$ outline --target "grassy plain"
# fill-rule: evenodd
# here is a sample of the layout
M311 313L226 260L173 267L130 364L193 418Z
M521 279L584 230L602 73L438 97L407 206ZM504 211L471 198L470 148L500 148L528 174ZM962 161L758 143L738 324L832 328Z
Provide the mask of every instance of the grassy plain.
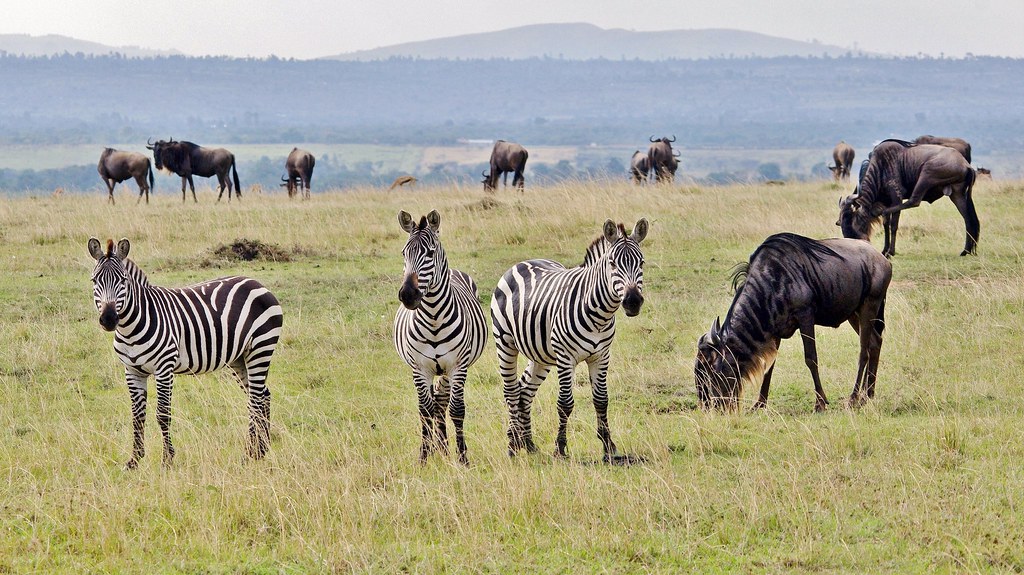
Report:
M817 237L834 236L838 188L826 183L768 186L633 188L618 182L581 182L486 196L476 187L315 193L311 202L254 194L241 203L215 205L208 191L197 206L160 195L149 206L133 204L127 191L115 207L92 195L0 200L0 573L582 572L1021 572L1024 568L1024 358L1021 183L982 184L976 191L982 234L978 257L961 258L963 223L947 200L907 212L902 220L876 399L856 412L843 407L856 371L857 339L851 329L819 330L819 357L830 410L814 415L812 384L795 339L783 343L767 412L709 415L695 408L692 369L696 338L729 306L728 271L771 233L786 230ZM647 302L639 318L621 318L609 376L611 428L620 449L647 459L632 467L602 466L589 388L580 370L566 462L551 458L557 417L553 375L541 388L533 416L540 454L507 458L501 388L491 347L470 371L467 388L469 468L437 456L418 465L418 423L410 374L389 342L405 238L396 221L399 208L419 215L436 208L442 215L443 241L451 263L476 277L485 309L498 276L518 260L542 256L575 265L607 217L631 224L646 216L652 227L645 246ZM174 403L175 466L162 468L152 388L146 457L134 473L121 471L130 447L129 405L122 372L91 302L89 236L132 239L132 256L158 285L174 286L231 273L256 276L277 294L285 309L285 333L272 367L272 450L262 463L245 460L246 401L226 373L176 379ZM237 238L259 239L293 252L291 262L218 260L213 249Z

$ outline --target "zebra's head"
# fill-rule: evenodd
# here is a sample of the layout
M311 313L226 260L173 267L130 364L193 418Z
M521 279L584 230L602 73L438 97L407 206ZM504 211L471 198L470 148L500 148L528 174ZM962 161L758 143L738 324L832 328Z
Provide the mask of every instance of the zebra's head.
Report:
M612 269L615 294L619 297L625 314L630 317L638 315L644 302L643 289L643 272L644 258L639 244L646 238L648 230L648 221L642 218L636 224L632 232L627 234L622 224L616 224L611 220L607 220L604 225L604 237L610 247L608 257Z
M127 274L124 263L130 249L130 244L127 238L119 240L115 249L113 240L108 239L105 252L102 248L100 241L96 238L90 238L88 242L88 248L91 255L97 262L91 278L93 283L94 301L96 307L100 314L99 323L106 331L114 331L117 327L119 316L124 310L127 291Z
M399 221L402 229L409 233L409 238L403 250L404 264L403 281L399 291L399 300L407 309L414 310L420 307L425 291L434 285L440 278L442 273L446 273L444 254L439 239L440 216L436 210L420 218L418 224L406 211L399 211Z
M717 317L709 331L700 337L694 368L696 390L701 406L706 409L735 405L740 389L739 365L728 346L723 343L720 321Z

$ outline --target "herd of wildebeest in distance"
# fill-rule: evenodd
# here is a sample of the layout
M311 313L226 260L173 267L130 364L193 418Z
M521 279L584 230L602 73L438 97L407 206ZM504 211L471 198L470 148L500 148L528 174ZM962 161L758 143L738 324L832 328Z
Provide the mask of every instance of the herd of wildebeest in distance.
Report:
M464 433L466 373L493 337L508 414L508 454L535 451L530 410L537 389L553 368L558 376L556 457L567 456L567 421L573 410L573 373L578 363L587 362L604 462L627 463L643 459L618 453L608 424L606 379L617 311L638 315L644 302L642 243L648 234L648 221L641 218L630 231L609 218L576 266L535 258L513 265L499 280L490 303L490 336L474 279L450 266L440 240L441 215L434 211L417 219L402 210L398 223L408 236L393 332L395 351L412 369L421 426L421 462L433 451L448 452L447 418L454 424L459 461L469 463ZM818 372L815 326L838 327L847 321L860 337L860 355L849 406L856 407L873 397L885 323L884 313L901 211L948 196L964 219L966 235L962 256L976 253L980 224L971 193L977 176L991 173L971 166L971 145L962 139L922 136L913 142L891 139L878 142L860 166L855 190L839 201L840 238L817 240L786 232L769 236L732 274L733 299L723 319L717 317L698 341L693 375L699 404L706 409L737 410L743 388L760 386L753 408L765 408L780 342L799 332L815 392L815 411L825 410L828 403ZM174 457L169 431L171 387L174 373L205 373L226 366L232 370L249 396L251 456L259 459L269 446L270 391L264 382L281 329L283 314L278 300L254 279L224 278L180 289L155 288L128 257L129 240L103 245L93 237L87 247L97 263L93 274L94 300L103 329L115 332L115 351L124 364L132 402L134 445L127 467L135 467L144 453L145 380L155 375L165 464ZM146 143L157 169L180 175L184 202L187 182L196 201L193 176L218 177L219 195L242 197L233 153L172 139ZM637 150L629 163L634 183L671 183L680 164L673 137L651 138L647 153ZM113 203L113 185L134 177L147 201L154 173L147 155L104 149L98 167ZM496 190L500 177L513 173L513 187L523 191L528 151L519 144L497 140L482 180L486 191ZM287 157L283 181L290 197L309 198L315 157L296 147ZM842 140L833 149L832 175L837 182L849 181L856 151ZM886 236L882 252L866 241L880 222ZM410 175L394 181L391 189L417 181ZM517 358L526 355L526 367L520 374Z

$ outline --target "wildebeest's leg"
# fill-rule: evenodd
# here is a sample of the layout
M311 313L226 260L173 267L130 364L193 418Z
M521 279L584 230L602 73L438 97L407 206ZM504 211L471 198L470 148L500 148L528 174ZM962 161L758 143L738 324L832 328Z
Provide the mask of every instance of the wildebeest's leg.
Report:
M976 255L976 248L980 233L980 222L976 212L972 196L959 190L955 190L950 197L964 220L966 232L965 246L960 255Z
M451 381L449 375L444 375L438 378L438 384L433 388L434 400L434 423L435 427L434 432L435 448L444 455L448 455L447 430L447 413L451 396Z
M602 443L603 449L603 458L605 462L610 463L616 454L617 450L612 438L607 417L608 397L606 380L609 356L606 352L602 357L589 360L588 366L593 395L593 401L597 418L597 434Z
M884 326L884 302L876 299L868 299L862 305L860 309L851 319L851 325L856 319L857 323L855 327L860 337L860 349L857 376L850 398L850 406L857 407L863 405L867 398L873 397L877 370Z
M524 182L525 178L521 169L517 169L514 174L513 183L514 187L515 187L521 191L523 191L524 187Z
M568 358L559 358L558 371L559 388L558 392L557 407L559 418L559 424L554 455L558 457L567 457L567 422L574 408L574 400L572 392L572 383L574 367Z
M145 195L147 204L148 204L149 194L149 190L145 180L145 174L134 177L139 187L139 196L137 200L137 204L141 202L143 195Z
M882 254L888 257L896 256L896 239L900 216L900 212L896 212L891 214L887 214L883 216L883 226L885 230L885 243Z
M815 333L813 319L805 319L801 321L800 331L802 338L806 365L810 371L814 383L816 396L815 411L820 412L825 411L828 402L821 384L818 367L816 350Z
M183 203L185 202L186 198L186 184L188 181L186 177L182 175L181 179L181 183Z
M507 182L508 171L504 171L502 172L503 178L503 187L507 187L508 181ZM513 183L515 183L515 179L514 177Z
M230 204L231 198L231 192L230 183L226 181L226 178L219 173L217 174L219 191L217 199L217 202L221 201L225 188L226 186L228 190L228 201Z
M131 458L126 463L123 469L128 470L136 468L140 459L144 457L145 452L144 439L144 434L146 411L147 376L130 368L126 368L125 376L131 403L133 435L133 446Z
M460 463L468 465L467 449L464 436L465 405L464 396L465 381L467 373L468 365L464 368L458 368L452 373L451 380L451 395L449 403L449 412L455 429L457 450L458 450Z
M170 466L175 454L170 435L171 408L170 410L173 382L173 372L169 366L164 371L156 374L157 398L157 419L163 439L163 462L164 466Z
M422 372L419 368L413 368L413 379L418 397L419 411L421 426L421 446L419 459L421 463L425 462L430 452L433 439L435 408L430 375Z
M104 182L108 188L108 203L116 204L114 196L113 191L115 184L112 179L108 178L104 178Z
M762 409L766 408L770 385L770 384L775 363L774 360L772 364L767 370L764 375L758 399L754 404L752 409Z

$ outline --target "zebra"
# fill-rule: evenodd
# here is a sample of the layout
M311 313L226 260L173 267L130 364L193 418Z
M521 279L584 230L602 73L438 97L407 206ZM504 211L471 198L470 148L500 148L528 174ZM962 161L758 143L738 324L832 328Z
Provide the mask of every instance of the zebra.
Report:
M435 209L416 223L410 213L399 211L399 224L410 235L403 250L404 264L403 281L398 295L401 303L395 316L393 336L396 352L411 368L418 399L422 438L419 460L424 463L432 448L447 453L446 409L454 424L460 463L469 465L463 427L465 415L464 388L468 368L482 355L487 339L486 321L478 296L477 286L468 274L448 267L448 261L439 239L440 216Z
M603 235L590 244L583 265L570 269L550 260L530 260L516 264L501 277L493 294L490 309L500 374L510 418L508 433L510 457L523 447L529 452L537 451L532 436L530 411L535 393L553 366L558 368L559 391L557 400L559 423L555 457L567 457L566 423L573 409L572 380L575 366L584 360L588 364L597 420L597 434L602 443L606 462L629 461L617 456L607 419L608 400L606 378L615 330L615 314L621 305L627 316L637 316L643 304L643 254L639 246L648 233L648 220L640 219L628 235L622 225L609 220L603 225ZM522 352L529 360L525 371L518 377L517 357Z
M157 387L157 419L163 437L163 464L170 466L175 454L170 435L171 401L174 374L197 374L213 371L225 366L230 367L248 396L250 417L248 454L255 459L262 459L269 446L270 390L265 386L271 358L281 333L283 314L277 298L256 280L239 276L221 278L182 288L168 288L151 285L145 273L128 257L131 245L128 239L121 239L115 248L113 240L108 240L105 252L97 238L88 240L89 253L97 261L92 276L94 301L102 328L114 332L114 351L123 364L132 407L133 439L132 456L124 466L127 471L136 468L144 453L144 431L148 377L155 376Z

